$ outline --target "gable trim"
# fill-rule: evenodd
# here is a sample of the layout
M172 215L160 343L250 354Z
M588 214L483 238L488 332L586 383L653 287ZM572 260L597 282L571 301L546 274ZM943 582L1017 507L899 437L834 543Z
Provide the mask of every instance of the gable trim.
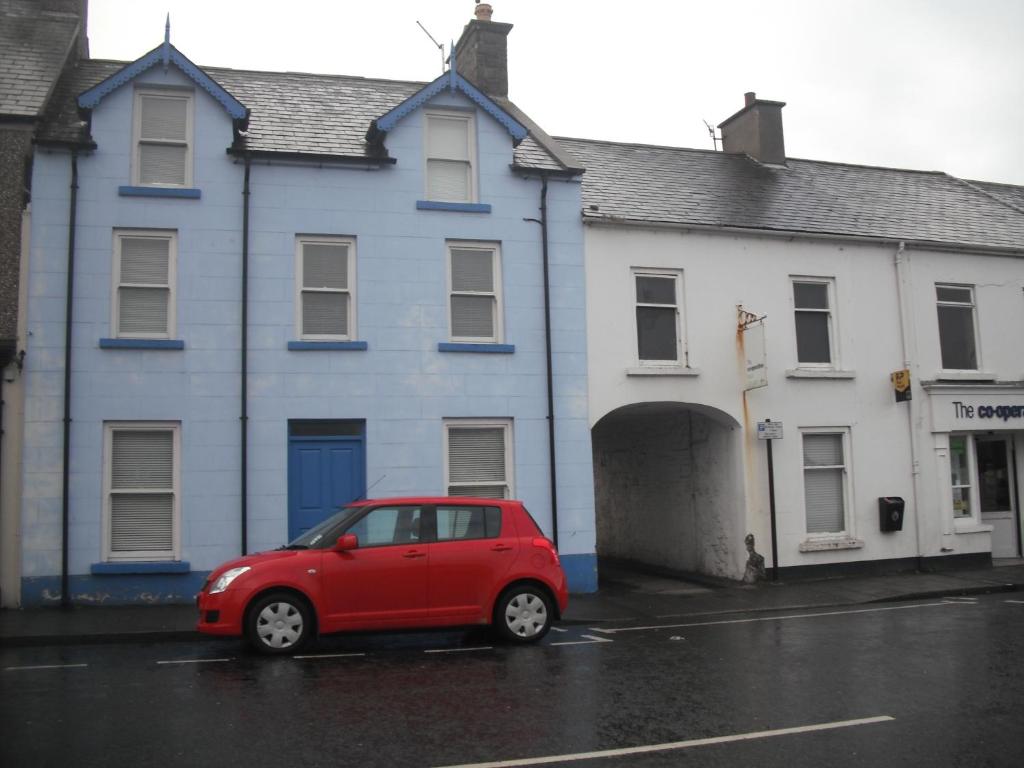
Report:
M466 80L452 68L375 121L371 127L371 134L375 130L386 133L390 131L405 117L445 90L462 93L505 128L512 137L516 146L528 135L528 129L519 122L486 95Z
M107 96L156 65L168 66L171 62L187 77L217 101L233 119L244 127L249 118L249 109L173 46L165 42L85 92L78 97L78 108L91 111Z

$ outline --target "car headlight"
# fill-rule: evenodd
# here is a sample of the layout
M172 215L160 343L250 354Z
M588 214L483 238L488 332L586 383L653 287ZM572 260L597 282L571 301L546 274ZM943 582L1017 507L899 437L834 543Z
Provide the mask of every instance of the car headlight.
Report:
M232 582L238 577L251 569L250 565L231 569L223 573L209 590L210 594L219 593L225 591Z

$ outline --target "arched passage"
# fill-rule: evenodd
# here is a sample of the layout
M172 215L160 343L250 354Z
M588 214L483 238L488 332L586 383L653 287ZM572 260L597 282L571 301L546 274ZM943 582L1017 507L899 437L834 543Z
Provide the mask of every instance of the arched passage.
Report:
M645 403L621 407L604 416L592 429L595 483L597 550L599 556L673 570L740 579L746 554L743 539L745 501L741 452L741 428L730 415L706 406L678 403Z

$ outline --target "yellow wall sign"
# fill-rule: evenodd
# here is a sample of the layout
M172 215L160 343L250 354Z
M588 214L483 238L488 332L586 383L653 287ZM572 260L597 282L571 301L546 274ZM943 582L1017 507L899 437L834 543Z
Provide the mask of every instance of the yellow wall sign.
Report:
M911 400L912 398L910 375L910 371L905 369L891 373L891 379L895 393L895 400L897 403Z

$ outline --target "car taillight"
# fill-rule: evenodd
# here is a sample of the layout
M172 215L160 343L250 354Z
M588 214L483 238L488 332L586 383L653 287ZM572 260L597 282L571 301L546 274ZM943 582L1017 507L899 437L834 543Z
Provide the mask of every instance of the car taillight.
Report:
M547 551L551 558L552 564L556 566L560 565L558 554L552 542L546 538L540 537L535 537L532 542L533 546Z

